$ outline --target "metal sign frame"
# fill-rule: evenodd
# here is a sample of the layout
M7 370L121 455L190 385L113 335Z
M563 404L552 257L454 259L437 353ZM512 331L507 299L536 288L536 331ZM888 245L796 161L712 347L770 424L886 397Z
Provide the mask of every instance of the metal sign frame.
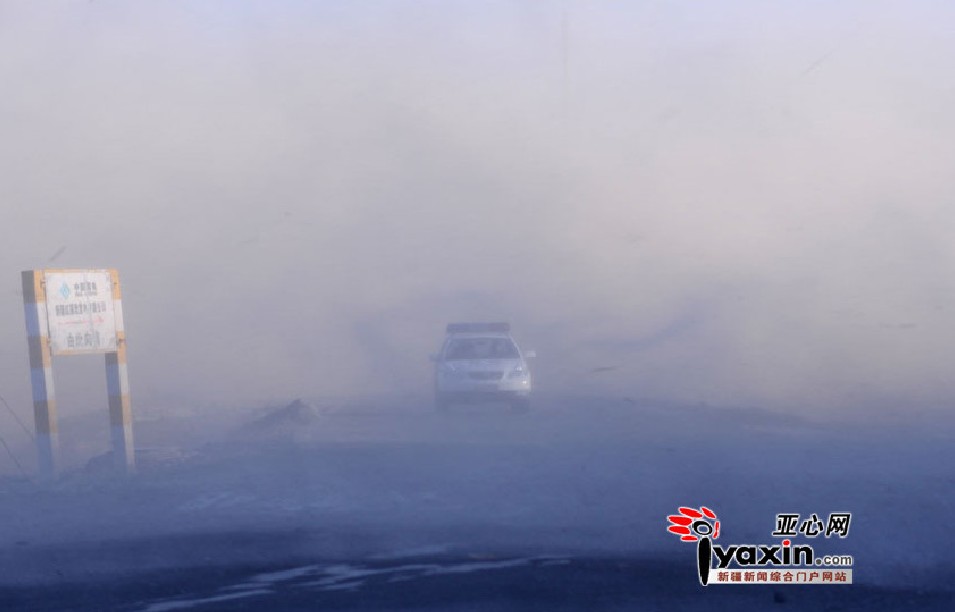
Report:
M53 355L66 356L74 354L104 354L111 429L112 450L116 467L127 474L135 471L135 460L126 355L126 342L119 277L116 269L43 269L22 271L23 296L30 362L39 471L42 477L51 478L57 474L59 447L55 389L53 381ZM97 297L96 306L81 306L94 303L87 299L68 311L60 309L53 312L53 320L48 307L48 286L47 280L52 274L64 279L72 275L92 275L109 278L108 296L101 300L99 289L95 284L82 296L86 298ZM51 341L51 325L53 334L61 333L59 318L66 314L89 317L89 326L97 325L112 333L105 343L88 341L81 346L55 346ZM91 318L109 312L109 317Z

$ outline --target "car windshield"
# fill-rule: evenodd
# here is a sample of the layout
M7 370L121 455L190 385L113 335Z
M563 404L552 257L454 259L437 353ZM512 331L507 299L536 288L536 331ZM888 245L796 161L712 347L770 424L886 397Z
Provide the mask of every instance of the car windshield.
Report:
M446 351L446 360L495 359L514 359L519 357L518 349L510 338L462 338L451 340Z

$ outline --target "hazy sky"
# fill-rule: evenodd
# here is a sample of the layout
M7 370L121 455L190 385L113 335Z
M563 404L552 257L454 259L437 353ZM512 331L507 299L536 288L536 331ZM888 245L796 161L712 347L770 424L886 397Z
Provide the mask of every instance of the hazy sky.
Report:
M23 418L32 419L19 272L41 267L117 267L124 284L133 405L233 404L296 396L429 390L429 354L450 320L510 320L521 345L539 350L535 371L544 390L625 394L820 412L862 405L946 404L955 396L952 368L955 230L955 9L948 2L175 2L0 2L0 210L4 235L0 250L0 391ZM60 358L55 369L64 411L106 400L100 358Z

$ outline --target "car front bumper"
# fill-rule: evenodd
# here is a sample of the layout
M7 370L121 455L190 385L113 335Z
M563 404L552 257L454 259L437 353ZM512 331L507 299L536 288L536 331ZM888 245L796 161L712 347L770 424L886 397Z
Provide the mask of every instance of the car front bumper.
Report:
M473 403L503 401L526 400L530 395L530 391L475 391L439 392L439 397L443 400L466 403Z
M525 397L531 392L532 386L530 379L527 377L511 379L506 378L495 381L483 381L467 379L453 379L445 378L437 380L436 391L442 394L461 396L471 395L478 396L502 396Z

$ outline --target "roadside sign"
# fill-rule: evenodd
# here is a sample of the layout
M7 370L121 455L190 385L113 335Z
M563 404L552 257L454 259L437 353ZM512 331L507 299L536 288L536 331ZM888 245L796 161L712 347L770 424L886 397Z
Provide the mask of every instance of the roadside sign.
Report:
M79 354L104 354L113 457L117 467L128 474L135 470L131 406L127 373L126 342L120 286L118 272L112 269L49 270L27 270L22 273L24 308L30 363L39 469L42 477L52 479L57 473L59 440L56 397L53 381L53 356Z
M109 270L85 270L81 271L46 271L45 276L50 345L53 355L111 352L116 350L117 343L115 314L113 302L111 276Z

